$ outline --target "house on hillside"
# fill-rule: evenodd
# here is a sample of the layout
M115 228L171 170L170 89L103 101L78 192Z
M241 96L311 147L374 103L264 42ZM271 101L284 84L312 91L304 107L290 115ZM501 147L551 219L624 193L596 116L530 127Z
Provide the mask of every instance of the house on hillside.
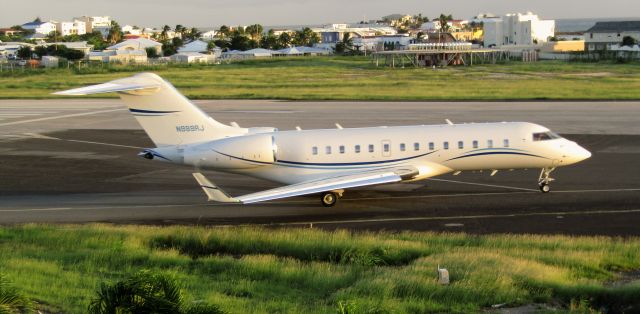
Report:
M103 51L94 51L89 54L89 59L94 61L126 63L145 63L148 61L146 49L149 48L155 49L157 54L161 54L162 48L162 44L152 40L144 38L136 38L134 39L129 39L117 44L108 47Z
M179 52L171 56L170 60L174 62L185 63L211 63L215 62L216 57L211 54L205 54L197 52Z
M147 48L152 48L156 50L157 54L161 54L162 50L162 44L153 40L140 37L142 38L129 39L119 43L106 48L105 51L109 50L116 51L122 51L126 50L131 51L137 50L142 51L146 51Z
M21 34L23 31L10 28L0 28L0 35L9 36L14 36L18 34Z
M640 41L640 21L615 21L613 22L598 22L591 28L585 32L585 49L589 51L609 50L614 46L621 46L624 37L628 36L635 39L636 41Z
M83 52L85 56L88 56L94 46L90 44L89 45L87 41L80 41L76 42L61 42L45 43L38 45L47 47L53 45L59 45L64 46L69 49L76 50Z
M22 25L22 28L26 30L32 30L36 34L48 35L52 32L56 31L57 27L55 23L49 22L33 21L35 22L32 22L26 23Z
M35 45L29 43L19 42L0 42L0 58L9 59L13 59L17 57L17 52L20 48L25 47L29 47L33 49Z
M188 43L187 43L178 49L178 52L191 52L204 53L208 51L208 43L204 41L200 40L195 40Z

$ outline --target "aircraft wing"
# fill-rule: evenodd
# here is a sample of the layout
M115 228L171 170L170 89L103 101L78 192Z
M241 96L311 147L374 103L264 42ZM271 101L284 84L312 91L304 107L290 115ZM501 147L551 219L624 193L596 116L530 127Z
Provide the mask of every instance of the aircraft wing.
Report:
M405 167L391 168L340 175L313 180L272 189L236 197L231 197L214 184L207 179L200 173L193 173L193 175L211 201L231 203L241 203L246 204L286 198L297 196L305 195L350 188L398 182L404 180L408 180L414 177L419 173L418 169L412 166L403 166Z

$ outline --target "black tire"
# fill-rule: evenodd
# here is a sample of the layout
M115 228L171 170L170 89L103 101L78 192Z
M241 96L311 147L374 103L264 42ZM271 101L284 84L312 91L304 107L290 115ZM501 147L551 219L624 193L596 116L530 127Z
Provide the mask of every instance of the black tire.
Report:
M539 186L541 187L539 187L542 193L549 193L550 191L550 186L548 184L544 183Z
M336 193L332 192L326 192L321 194L321 202L323 206L328 207L332 207L337 203L338 197Z

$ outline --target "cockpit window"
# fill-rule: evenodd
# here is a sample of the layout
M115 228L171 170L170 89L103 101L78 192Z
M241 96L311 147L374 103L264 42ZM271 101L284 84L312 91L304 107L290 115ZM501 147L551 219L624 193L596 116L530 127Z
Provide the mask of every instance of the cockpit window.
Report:
M553 132L549 131L545 132L533 133L533 141L543 141L550 140L554 139L561 138L559 135Z

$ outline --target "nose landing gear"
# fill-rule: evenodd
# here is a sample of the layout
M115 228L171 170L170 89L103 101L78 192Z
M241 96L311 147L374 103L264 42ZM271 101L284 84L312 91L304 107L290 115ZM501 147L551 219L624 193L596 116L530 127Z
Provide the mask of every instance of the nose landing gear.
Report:
M550 182L556 180L550 177L550 173L554 171L556 167L552 167L550 168L544 168L542 169L538 180L538 184L540 189L542 193L546 193L550 192Z

